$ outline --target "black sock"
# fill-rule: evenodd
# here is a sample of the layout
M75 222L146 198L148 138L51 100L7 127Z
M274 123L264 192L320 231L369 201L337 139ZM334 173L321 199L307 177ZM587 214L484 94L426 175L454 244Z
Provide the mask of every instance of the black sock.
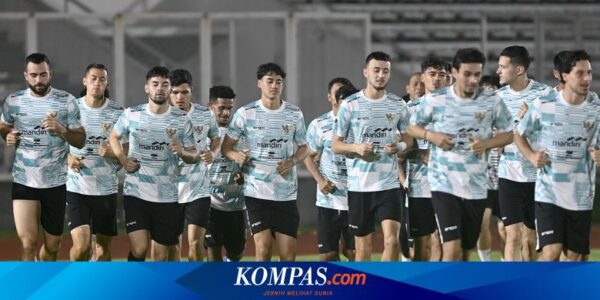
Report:
M145 257L143 258L139 258L135 257L131 251L130 251L128 255L128 261L138 261L143 262L145 261Z

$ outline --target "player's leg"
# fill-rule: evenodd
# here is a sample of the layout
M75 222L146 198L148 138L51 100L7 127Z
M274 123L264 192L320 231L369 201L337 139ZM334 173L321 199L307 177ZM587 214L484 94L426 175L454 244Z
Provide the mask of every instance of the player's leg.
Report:
M43 190L44 195L41 204L41 216L40 216L42 228L44 229L43 242L44 242L40 250L40 260L45 261L56 261L58 257L62 236L64 224L66 203L66 184L56 187Z
M271 250L273 243L273 238L271 208L267 200L250 197L245 197L245 200L247 208L247 217L250 229L255 245L255 261L271 261Z
M227 220L229 220L224 228L223 234L222 235L223 239L222 243L226 251L227 258L231 261L239 261L242 259L244 252L246 240L246 232L244 216L244 210L239 210L241 211L224 212L225 218Z
M348 212L349 216L349 226L350 230L354 236L355 243L356 261L371 261L372 245L372 234L375 230L375 215L374 210L371 209L372 199L372 193L355 192L349 191L348 194L348 200L349 208Z
M297 235L300 219L296 200L291 201L274 201L271 203L274 210L273 212L274 218L273 230L275 231L275 238L280 258L280 261L293 261L296 259L297 243Z
M563 210L553 204L537 202L535 203L537 250L542 252L538 257L538 261L557 261L559 258L563 249L565 226L565 215Z
M151 223L150 234L152 241L156 243L152 255L152 261L167 261L168 255L169 247L177 245L179 242L179 237L182 233L183 227L183 213L181 205L176 202L171 203L150 203L149 208L151 216Z
M339 210L322 207L317 207L317 241L320 261L339 261L340 259L338 250L341 233L337 225L338 214Z
M97 261L112 261L111 244L112 237L117 235L117 224L116 220L117 206L117 194L110 195L97 197L92 205L92 233L96 235L95 252Z

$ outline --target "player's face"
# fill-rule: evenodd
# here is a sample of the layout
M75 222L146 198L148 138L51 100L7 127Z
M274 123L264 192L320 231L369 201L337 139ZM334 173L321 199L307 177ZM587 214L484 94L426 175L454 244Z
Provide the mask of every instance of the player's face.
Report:
M48 91L50 86L51 78L52 73L51 72L48 63L44 62L37 64L30 62L26 65L26 69L24 73L24 76L28 86L35 95L40 96L44 96Z
M589 92L592 80L592 71L590 62L587 60L581 60L576 62L572 69L570 73L563 73L562 75L565 82L565 89L569 89L579 95L585 95Z
M368 62L362 73L367 80L367 84L376 90L384 90L388 83L390 78L391 67L391 63L388 61L382 61L373 59Z
M423 82L421 80L421 75L415 75L410 78L408 85L406 87L407 92L410 96L411 99L416 99L422 97L425 91Z
M258 86L261 91L261 96L266 98L270 100L280 100L283 89L283 79L280 75L270 72L261 78L258 82Z
M501 85L511 84L518 76L520 72L519 68L510 62L510 58L506 56L500 56L498 63L498 68L496 73L499 77L499 81Z
M224 127L228 125L232 114L233 107L233 103L234 99L224 98L217 98L217 100L209 105L214 114L217 122L219 126Z
M168 78L160 77L161 76L156 76L148 79L145 85L145 91L151 101L158 105L165 104L169 95L170 89L170 82Z
M461 63L458 70L454 68L452 70L453 76L456 80L455 84L459 91L468 97L471 97L475 92L478 87L479 82L482 76L482 71L483 65L480 63Z
M172 86L171 89L170 96L171 104L176 107L188 111L190 108L192 93L191 88L188 83L185 83L177 86Z
M452 73L448 73L446 76L445 84L444 88L445 87L449 86L453 84L453 78L451 74Z
M426 93L432 92L445 86L446 82L447 73L445 69L441 68L442 69L436 69L432 67L428 67L425 71L421 76L421 80L424 84Z
M334 83L331 88L328 94L328 100L332 106L333 107L335 108L339 107L339 103L336 101L335 96L336 92L344 85L340 83Z
M91 96L95 99L99 99L104 97L104 94L108 84L108 78L107 71L103 69L91 68L87 72L83 80L83 84L86 88L87 92L87 95Z

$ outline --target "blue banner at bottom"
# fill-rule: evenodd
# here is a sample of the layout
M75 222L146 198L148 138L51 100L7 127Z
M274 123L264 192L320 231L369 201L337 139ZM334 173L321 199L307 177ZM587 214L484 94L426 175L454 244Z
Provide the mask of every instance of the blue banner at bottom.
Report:
M0 297L8 299L32 298L49 299L122 299L251 299L275 297L280 298L377 299L385 298L422 299L553 299L560 298L567 299L594 298L600 295L600 285L596 282L600 275L600 263L316 263L93 263L13 263L0 263Z

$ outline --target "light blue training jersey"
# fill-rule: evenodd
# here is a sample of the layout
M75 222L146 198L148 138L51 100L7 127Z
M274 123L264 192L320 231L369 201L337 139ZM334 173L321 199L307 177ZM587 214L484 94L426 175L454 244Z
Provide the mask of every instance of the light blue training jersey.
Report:
M331 143L337 119L331 110L315 119L309 125L307 135L308 143L310 150L320 155L318 166L318 170L323 178L330 181L335 184L336 189L327 194L323 194L317 186L317 195L316 206L338 210L348 210L347 189L347 170L345 156L333 153Z
M284 160L291 159L294 153L294 145L306 145L306 128L301 110L296 106L288 102L282 101L280 108L276 110L270 110L263 106L261 100L257 100L238 109L234 115L228 129L227 135L234 140L245 139L249 150L249 162L245 164L243 168L245 175L245 196L269 200L284 201L297 200L297 175L296 166L292 167L286 176L281 176L276 169L278 163Z
M409 190L408 196L412 198L431 198L431 193L428 181L427 164L419 157L407 159L406 167L407 165L406 176L408 183L407 185ZM410 113L414 115L418 108L424 101L423 97L407 102ZM428 141L421 139L416 139L417 143L417 148L420 150L429 150L431 147Z
M389 143L395 143L399 141L398 134L405 134L410 114L405 102L394 94L386 93L381 99L369 99L365 95L363 90L351 96L347 97L340 107L338 114L338 125L335 135L346 139L350 137L354 143L373 143L374 151L364 157L347 157L348 177L348 190L354 192L373 192L399 188L398 168L396 155L391 155L384 152L385 145Z
M501 156L498 168L498 177L518 182L536 182L536 169L520 152L515 144L512 143L505 146ZM550 92L551 87L530 79L528 86L521 91L515 91L508 85L503 87L496 92L504 102L513 116L513 120L516 127L520 120L519 111L523 101L530 107L533 100ZM528 137L528 141L533 148L537 150L539 136L535 134Z
M539 148L544 150L550 162L542 168L538 169L535 190L535 201L539 202L550 203L565 209L579 211L592 209L595 191L596 168L589 152L590 147L598 149L599 145L598 140L600 117L600 101L595 93L589 92L586 99L582 104L576 105L569 104L564 100L562 92L553 91L548 94L536 99L519 125L518 130L522 136L527 137L533 134L539 134Z
M461 198L482 200L487 198L487 152L482 155L474 155L470 148L471 138L486 139L491 138L493 129L498 133L512 132L513 128L512 117L505 104L494 92L478 89L472 99L466 99L456 96L453 84L452 86L435 91L425 96L425 101L411 118L411 124L424 127L431 124L433 131L446 134L453 139L454 145L450 150L444 150L432 144L429 162L428 181L432 191L448 193Z
M209 169L207 165L200 161L195 164L187 164L180 160L181 174L179 178L178 191L179 203L188 203L200 198L210 197L210 182L208 173ZM216 125L216 120L211 110L206 107L196 103L192 103L190 110L187 114L190 118L193 126L193 135L199 155L205 150L210 150L210 140L219 137L218 129Z
M17 148L12 170L13 182L30 187L41 189L56 187L66 183L68 144L66 140L56 135L50 134L43 126L43 121L46 116L52 115L64 126L70 129L81 128L80 113L74 98L71 94L51 87L49 91L44 97L33 96L30 89L19 91L8 95L4 103L1 118L2 122L13 127L20 132L20 141Z
M103 106L96 108L92 108L85 103L85 97L81 97L76 100L81 116L81 122L86 132L86 142L84 147L79 149L70 145L70 154L80 158L85 167L81 168L79 172L75 172L69 168L67 176L67 191L87 195L92 195L97 196L115 194L118 190L118 181L117 172L120 166L116 159L104 158L99 155L99 149L101 144L107 145L108 138L114 125L123 111L123 109L119 104L112 100L106 99Z
M240 166L234 161L228 159L222 155L220 151L219 151L217 156L212 164L211 164L209 173L210 177L211 207L223 211L237 211L245 209L244 192L244 186L236 183L234 177L234 172L240 170ZM247 148L247 146L243 139L239 139L235 149L239 151ZM219 135L223 139L227 132L227 127L218 127Z
M150 202L171 203L178 201L178 177L180 173L179 158L171 152L169 145L173 139L177 139L184 147L194 146L192 123L186 112L177 108L169 107L165 113L155 114L148 110L148 104L143 104L126 109L121 115L113 130L123 139L129 141L129 151L128 156L138 160L141 166L139 170L132 173L127 173L124 185L124 195L136 197Z

